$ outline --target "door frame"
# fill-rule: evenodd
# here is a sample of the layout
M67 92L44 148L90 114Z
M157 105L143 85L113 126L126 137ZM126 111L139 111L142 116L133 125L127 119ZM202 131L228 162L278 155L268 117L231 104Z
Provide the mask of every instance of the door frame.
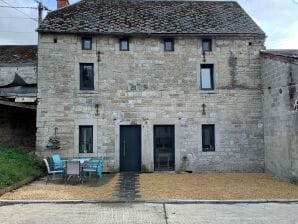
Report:
M138 159L139 163L139 170L135 172L141 172L142 166L141 168L142 164L142 125L135 124L133 125L129 125L123 124L125 125L119 125L119 154L118 153L119 157L119 171L122 172L126 172L121 170L121 128L124 127L138 127L140 132L140 139L139 156L139 161Z
M173 124L157 124L153 125L153 170L156 171L175 171L176 169L176 154L175 150L176 146L175 137L175 125ZM173 168L171 169L166 170L166 169L164 170L156 169L155 165L156 155L155 142L156 144L155 139L155 127L159 127L157 126L169 126L173 127L173 159L172 157L173 161Z

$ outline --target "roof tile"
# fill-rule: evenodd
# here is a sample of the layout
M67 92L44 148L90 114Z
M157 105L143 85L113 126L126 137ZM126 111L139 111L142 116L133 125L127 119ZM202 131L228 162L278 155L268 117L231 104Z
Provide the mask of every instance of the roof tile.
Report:
M48 14L41 24L38 30L39 32L62 33L85 33L108 34L155 34L160 35L171 34L185 34L208 35L216 34L235 35L244 34L265 37L264 33L240 6L237 2L227 1L164 1L126 0L83 0L77 3L52 12Z

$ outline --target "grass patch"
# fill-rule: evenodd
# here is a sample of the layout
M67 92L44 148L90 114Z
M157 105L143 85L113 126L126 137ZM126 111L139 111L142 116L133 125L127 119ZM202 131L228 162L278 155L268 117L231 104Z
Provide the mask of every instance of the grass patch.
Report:
M10 186L18 182L23 180L28 177L40 174L41 172L41 168L39 163L35 156L30 155L24 152L19 149L12 148L8 148L0 145L0 189Z

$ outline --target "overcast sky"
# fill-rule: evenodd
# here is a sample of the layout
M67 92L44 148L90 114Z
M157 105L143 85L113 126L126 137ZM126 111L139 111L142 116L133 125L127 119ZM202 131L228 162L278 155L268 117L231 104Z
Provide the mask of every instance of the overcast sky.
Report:
M257 23L265 32L267 36L266 45L267 48L275 49L279 48L286 49L298 49L298 0L237 0L240 4ZM19 44L37 44L37 35L35 31L37 27L37 9L18 9L19 11L9 8L0 7L0 45ZM0 0L0 6L6 6L5 2L13 6L26 7L36 7L36 4L34 0ZM53 10L56 6L56 0L43 0L44 5ZM71 5L79 0L70 0Z

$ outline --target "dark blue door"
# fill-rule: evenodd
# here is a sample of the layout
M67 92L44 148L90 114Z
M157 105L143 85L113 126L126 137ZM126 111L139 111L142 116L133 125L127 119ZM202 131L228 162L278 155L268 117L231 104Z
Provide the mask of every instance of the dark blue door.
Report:
M139 125L122 125L124 126L120 126L120 171L125 171L123 172L134 171L139 172L141 169L141 126Z

